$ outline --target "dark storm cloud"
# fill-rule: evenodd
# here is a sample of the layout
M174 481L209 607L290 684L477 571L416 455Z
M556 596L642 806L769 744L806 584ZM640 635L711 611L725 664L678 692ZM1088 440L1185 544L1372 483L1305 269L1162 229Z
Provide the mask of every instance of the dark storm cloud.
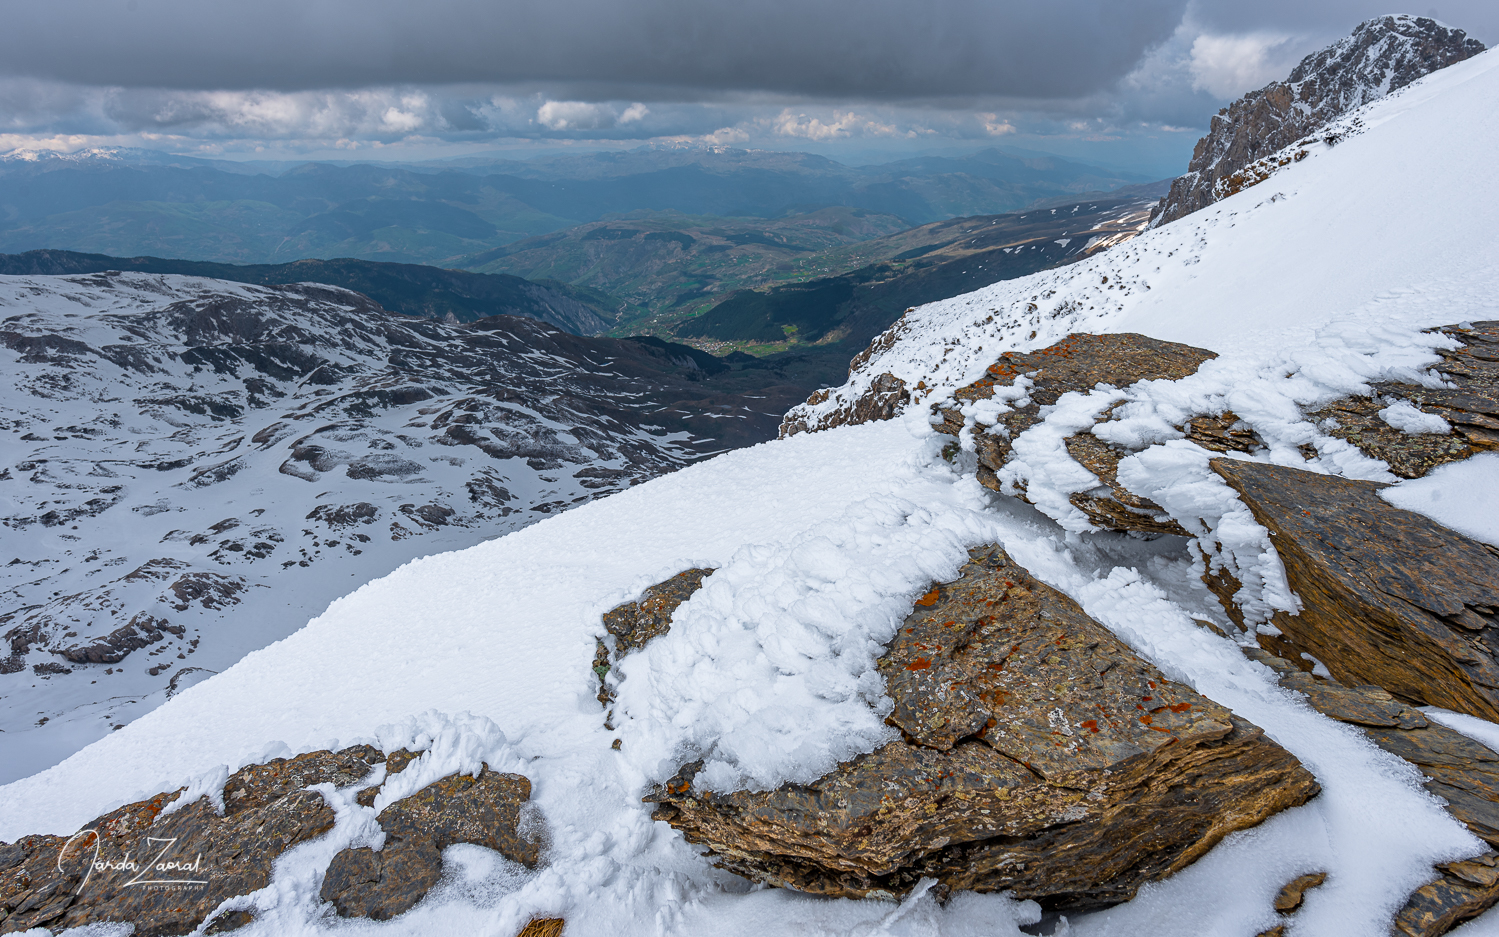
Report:
M1000 95L1033 98L1069 97L1096 91L1129 72L1148 48L1168 38L1181 19L1187 0L743 0L529 0L525 2L356 0L57 0L8 4L0 40L0 73L90 85L190 89L300 89L402 84L553 82L605 90L657 88L663 93L747 90L831 97L893 98L956 95Z

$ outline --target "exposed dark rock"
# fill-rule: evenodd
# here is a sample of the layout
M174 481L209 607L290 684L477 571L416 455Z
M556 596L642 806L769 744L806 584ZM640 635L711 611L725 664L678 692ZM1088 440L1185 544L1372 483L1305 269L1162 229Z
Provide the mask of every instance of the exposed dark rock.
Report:
M344 850L335 856L324 879L320 897L333 903L339 915L387 920L411 908L440 880L442 869L442 850L457 843L473 843L498 851L508 859L533 867L539 858L539 845L521 835L521 807L529 799L531 784L524 776L494 772L485 767L477 778L464 775L448 776L385 808L376 819L387 837L380 851L364 847Z
M349 527L358 524L372 524L380 513L375 506L367 502L359 502L354 504L336 506L322 504L306 515L306 520L319 520L335 529Z
M1419 478L1440 465L1463 460L1482 450L1499 450L1499 321L1472 322L1470 327L1451 325L1437 330L1463 343L1457 350L1440 349L1441 361L1432 367L1451 387L1429 388L1414 384L1386 382L1373 385L1374 396L1344 398L1306 414L1329 434L1353 444L1368 456L1388 462L1391 473L1404 478ZM1408 434L1384 422L1378 412L1398 401L1405 401L1420 410L1446 419L1453 429L1450 434Z
M782 423L779 431L782 438L813 430L824 430L843 425L852 425L892 419L910 400L910 392L903 380L887 372L875 377L867 391L854 401L852 405L838 410L812 427L801 419L788 419ZM830 394L829 389L821 389L810 395L806 403L813 406L826 402Z
M1326 879L1326 873L1319 872L1300 876L1282 887L1273 901L1273 906L1276 911L1282 913L1289 913L1300 907L1304 900L1305 892L1322 885Z
M1495 866L1499 855L1491 851L1475 858L1436 866L1441 877L1417 889L1395 918L1393 933L1397 937L1437 937L1448 932L1459 924L1487 910L1499 901L1499 869Z
M994 397L996 388L1012 386L1022 376L1033 382L1019 406L999 415L997 424L976 423L972 428L977 451L979 482L997 491L1001 486L996 474L1011 457L1011 440L1042 420L1041 409L1055 404L1068 391L1086 392L1101 383L1121 389L1142 380L1177 380L1194 373L1202 363L1217 356L1214 352L1131 333L1094 335L1078 333L1040 351L1002 355L982 379L954 392L959 405ZM1065 442L1071 456L1100 479L1100 488L1074 494L1070 499L1095 525L1108 529L1180 534L1187 533L1157 505L1128 491L1117 481L1117 464L1126 454L1089 433L1070 436ZM1194 417L1185 428L1188 438L1216 451L1253 448L1259 440L1232 414ZM939 410L944 422L934 427L940 432L959 437L966 419L956 406Z
M1258 522L1267 528L1303 610L1296 616L1278 611L1271 621L1292 644L1323 662L1337 679L1348 685L1373 684L1409 702L1436 705L1493 720L1499 719L1499 666L1492 647L1499 644L1495 615L1499 610L1499 557L1494 550L1421 515L1392 506L1376 494L1384 485L1256 462L1215 459L1210 464L1239 494Z
M917 603L879 663L895 708L889 718L903 738L844 764L811 785L788 784L770 792L713 793L693 788L697 764L689 765L646 798L660 805L655 815L707 848L716 863L751 879L813 893L844 896L900 895L927 876L952 889L1003 890L1059 908L1087 908L1128 900L1141 885L1186 867L1231 831L1252 826L1281 809L1305 802L1319 790L1310 774L1255 727L1186 687L1169 681L1062 594L1031 577L997 546L975 549L955 582L934 585Z
M0 934L42 926L55 930L105 922L131 923L142 937L185 934L197 927L224 900L260 889L270 882L274 860L292 846L321 835L334 825L334 811L308 786L331 782L340 787L358 782L385 756L367 745L334 752L322 751L242 769L231 776L224 788L225 814L220 817L206 796L165 817L162 811L181 797L182 789L122 807L93 821L72 838L28 835L13 845L0 844L0 912ZM164 871L161 863L178 863Z
M1427 74L1485 51L1482 43L1426 17L1384 16L1361 23L1351 36L1303 59L1285 82L1274 82L1237 100L1214 117L1209 133L1198 141L1186 174L1177 179L1152 215L1152 225L1160 225L1194 212L1261 180L1264 175L1252 171L1256 163L1318 131L1340 115L1398 89Z
M701 587L703 579L712 574L713 569L687 569L663 582L647 588L639 601L620 605L604 615L603 622L607 630L615 639L615 652L620 656L642 646L651 639L669 630L672 615L681 604Z
M395 775L400 773L423 753L413 752L403 748L388 754L386 758L386 780ZM372 807L376 798L383 788L384 782L380 784L372 786L360 791L356 797L356 802L361 806Z
M166 622L144 613L137 613L131 620L102 639L90 645L68 647L58 653L66 659L76 663L117 663L134 650L150 645L163 639L162 626Z
M701 587L703 579L713 573L712 569L693 568L683 571L664 581L647 588L638 601L625 603L604 614L603 623L613 642L613 648L599 639L592 669L601 681L597 699L607 708L615 696L606 679L614 663L627 654L643 646L649 640L669 630L672 616L678 607ZM606 718L606 726L611 724L612 713Z
M1311 707L1332 718L1360 726L1375 745L1415 765L1426 777L1425 788L1446 803L1447 812L1492 846L1499 846L1499 753L1447 727L1428 721L1419 711L1399 706L1385 690L1371 686L1350 687L1303 672L1294 662L1257 648L1248 648L1245 654L1278 672L1280 685L1303 693ZM1499 903L1499 857L1491 850L1476 858L1438 865L1437 879L1417 890L1396 917L1394 935L1434 937Z

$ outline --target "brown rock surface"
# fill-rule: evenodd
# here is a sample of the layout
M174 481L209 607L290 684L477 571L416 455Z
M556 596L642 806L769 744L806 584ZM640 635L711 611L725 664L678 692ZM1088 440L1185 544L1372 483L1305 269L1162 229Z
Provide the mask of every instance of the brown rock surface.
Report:
M1449 813L1492 846L1499 846L1499 753L1449 728L1428 721L1419 711L1400 706L1385 690L1371 686L1350 687L1306 673L1290 661L1261 649L1249 648L1245 654L1277 671L1281 685L1304 694L1311 707L1337 720L1360 726L1375 745L1412 763L1427 777L1424 787L1445 802ZM1499 903L1499 856L1492 850L1472 859L1438 865L1436 879L1414 892L1395 919L1393 934L1414 937L1434 937Z
M917 603L879 664L895 707L889 719L904 738L844 764L811 785L789 784L772 791L720 794L693 790L694 763L646 799L660 804L656 815L709 849L718 865L759 881L829 896L900 895L928 876L950 888L1011 891L1054 907L1092 907L1128 900L1144 882L1160 879L1193 862L1227 834L1311 798L1319 787L1295 759L1252 726L1186 687L1170 682L1062 594L1034 579L996 546L974 549L956 582L935 585Z
M1441 361L1432 367L1451 387L1429 388L1414 384L1387 382L1373 385L1374 397L1345 397L1306 415L1323 426L1326 433L1348 441L1370 457L1387 461L1393 474L1405 478L1421 477L1440 465L1465 459L1482 450L1499 450L1499 321L1470 322L1470 328L1452 324L1437 330L1463 343L1459 349L1439 350ZM1407 401L1418 409L1441 417L1454 427L1451 434L1407 434L1385 423L1378 412L1397 400Z
M702 580L713 573L712 569L693 568L683 571L664 581L647 588L638 601L625 603L604 614L603 623L613 641L612 649L603 639L599 640L592 669L599 678L600 687L597 697L605 708L613 701L614 695L606 680L614 663L627 654L641 647L652 638L669 631L672 616L677 608L702 586Z
M530 797L530 781L521 775L496 773L485 766L477 778L464 775L448 776L386 807L376 819L387 838L380 851L364 847L343 850L335 856L325 876L320 894L323 900L332 902L340 916L387 920L410 909L440 880L443 865L441 851L457 843L472 843L495 850L511 860L533 867L539 857L539 845L524 837L520 829L521 808Z
M780 438L784 438L804 432L825 430L844 425L852 425L892 419L910 400L910 393L905 382L888 371L875 377L867 390L850 404L834 411L810 426L804 419L789 417L782 422L779 431ZM820 389L809 396L806 405L815 406L826 402L830 395L829 389Z
M1022 375L1032 380L1026 403L999 416L997 425L977 424L974 433L981 483L997 491L1000 487L996 474L1011 457L1010 440L1041 421L1041 408L1053 405L1069 391L1085 392L1102 383L1121 389L1142 380L1177 380L1194 373L1202 363L1217 356L1214 352L1131 333L1097 334L1078 333L1037 352L1006 354L988 369L985 377L955 392L959 404L992 398L997 387L1011 386ZM1186 532L1157 505L1128 491L1117 480L1117 462L1129 453L1115 449L1091 434L1076 434L1065 441L1071 456L1100 479L1100 488L1075 494L1069 499L1096 525L1106 529L1182 534ZM1216 451L1253 448L1258 441L1231 412L1216 416L1197 416L1185 428L1190 439ZM957 437L966 423L958 408L941 409L942 423L934 427L939 431Z
M1437 867L1440 877L1418 889L1396 916L1392 933L1397 937L1437 937L1491 907L1499 900L1499 869L1495 868L1498 855L1489 852L1473 859L1443 864Z
M340 787L358 782L385 756L367 745L335 752L321 751L239 770L225 784L225 815L219 816L206 796L167 817L161 811L181 797L181 790L122 807L93 821L71 839L58 836L27 836L12 846L0 845L0 934L42 926L55 930L105 922L131 923L142 937L185 934L197 927L223 900L260 889L270 882L274 860L293 845L318 837L334 826L334 812L309 785L331 782Z
M1344 684L1381 686L1401 699L1465 712L1490 720L1499 719L1499 666L1492 649L1499 644L1495 615L1499 610L1499 552L1420 515L1391 506L1376 494L1384 485L1268 464L1222 459L1209 463L1240 495L1259 523L1268 529L1303 609L1297 616L1278 612L1271 622L1296 646L1316 657Z
M1323 884L1327 877L1325 872L1317 872L1298 877L1281 888L1272 903L1275 910L1281 913L1289 913L1300 907L1304 900L1306 892Z

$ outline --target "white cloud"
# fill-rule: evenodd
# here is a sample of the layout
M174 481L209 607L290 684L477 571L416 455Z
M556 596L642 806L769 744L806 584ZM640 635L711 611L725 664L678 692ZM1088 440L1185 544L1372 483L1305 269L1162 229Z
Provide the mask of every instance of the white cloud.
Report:
M1002 120L996 113L983 113L977 115L985 132L992 136L1000 136L1017 132L1017 128L1007 120Z
M1219 98L1234 98L1248 91L1258 89L1271 81L1283 78L1289 70L1285 52L1294 37L1273 33L1259 32L1239 35L1198 35L1192 43L1189 64L1194 89L1203 90Z
M854 136L916 136L913 131L902 131L893 124L883 123L862 116L853 111L841 112L834 110L828 120L802 113L793 113L789 108L784 110L770 122L774 132L780 136L802 138L817 141L825 141L848 138Z
M577 101L556 101L548 100L538 108L536 119L542 126L554 131L579 131L608 129L618 125L639 122L651 112L646 106L638 102L630 105L621 113L609 104Z

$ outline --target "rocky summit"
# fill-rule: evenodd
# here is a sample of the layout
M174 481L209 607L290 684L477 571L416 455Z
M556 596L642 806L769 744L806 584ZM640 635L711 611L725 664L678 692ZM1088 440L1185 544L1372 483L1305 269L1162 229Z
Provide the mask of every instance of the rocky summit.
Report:
M701 790L692 783L699 763L690 764L650 795L660 818L708 849L716 864L758 881L818 894L853 897L903 895L926 877L952 889L1005 890L1060 908L1087 908L1129 900L1140 886L1188 866L1225 836L1316 795L1319 786L1299 763L1254 726L1181 684L1168 680L1062 594L1032 577L997 545L974 549L956 581L935 584L918 600L878 664L894 707L887 720L901 738L844 764L810 785L789 784L768 792Z
M1187 173L1177 178L1152 214L1151 225L1165 224L1199 210L1259 180L1250 167L1323 128L1334 119L1366 103L1401 88L1427 74L1485 51L1484 44L1460 31L1426 17L1391 14L1361 23L1349 36L1303 59L1284 82L1274 82L1235 101L1213 118L1210 132L1197 142Z

